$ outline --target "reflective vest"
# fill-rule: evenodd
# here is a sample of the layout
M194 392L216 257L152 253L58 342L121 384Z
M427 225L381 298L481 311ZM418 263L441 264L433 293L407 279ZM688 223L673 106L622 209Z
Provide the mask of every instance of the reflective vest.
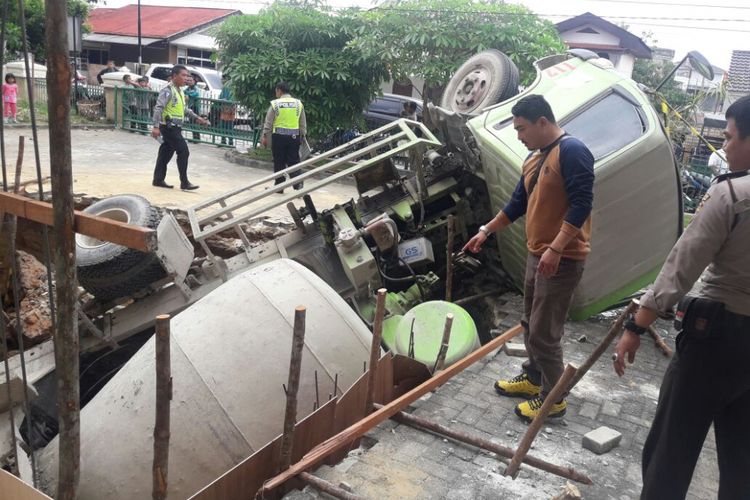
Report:
M273 124L272 133L286 135L299 135L299 129L300 117L303 107L302 102L297 99L290 97L284 97L271 101L271 105L276 114Z
M162 119L166 124L167 118L171 118L175 122L179 124L184 121L185 99L184 95L180 89L173 85L170 85L171 89L171 97L164 107L162 114Z

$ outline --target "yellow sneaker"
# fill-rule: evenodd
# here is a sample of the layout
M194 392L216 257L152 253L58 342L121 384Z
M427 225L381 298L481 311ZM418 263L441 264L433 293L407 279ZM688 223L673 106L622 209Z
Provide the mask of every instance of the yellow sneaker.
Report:
M494 387L497 393L504 396L513 397L520 397L528 399L538 396L541 392L541 386L533 383L526 372L523 373L508 380L499 380L495 382Z
M528 422L532 421L536 416L541 408L544 400L540 397L536 397L516 406L515 413L524 420ZM561 402L553 404L547 418L558 418L563 416L566 412L567 404L565 400L562 400Z

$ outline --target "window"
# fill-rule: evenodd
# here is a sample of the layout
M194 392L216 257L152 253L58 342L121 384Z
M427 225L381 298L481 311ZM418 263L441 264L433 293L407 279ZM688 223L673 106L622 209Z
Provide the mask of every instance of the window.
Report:
M156 67L151 74L151 77L156 79L161 80L167 81L171 75L171 67Z
M178 50L178 56L177 63L193 66L215 69L215 64L212 60L213 52L205 50L185 48L180 47Z
M82 55L90 64L95 64L106 65L109 58L108 50L86 49Z
M584 108L576 115L561 122L561 126L570 134L585 143L597 160L614 152L633 142L644 134L646 130L646 123L645 116L640 106L628 97L615 90L609 94Z

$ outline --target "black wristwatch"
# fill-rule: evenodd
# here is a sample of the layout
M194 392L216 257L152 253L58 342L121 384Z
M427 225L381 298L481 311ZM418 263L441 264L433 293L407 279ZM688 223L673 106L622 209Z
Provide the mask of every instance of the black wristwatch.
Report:
M631 315L628 319L624 324L624 328L640 336L644 334L648 329L648 327L644 327L640 326L635 323L634 316Z

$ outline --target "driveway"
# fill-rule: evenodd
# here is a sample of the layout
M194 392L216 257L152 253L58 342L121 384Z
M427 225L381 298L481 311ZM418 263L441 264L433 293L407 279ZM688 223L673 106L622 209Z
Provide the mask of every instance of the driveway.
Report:
M71 134L73 162L74 194L102 198L118 194L138 194L150 200L153 205L184 210L193 205L269 175L270 171L237 165L224 159L226 149L206 144L190 144L190 160L188 172L191 182L200 185L200 189L191 192L174 189L155 188L151 185L153 169L159 144L149 136L112 129L74 129ZM31 128L5 128L7 175L12 179L18 148L18 137L22 135L26 138L22 180L32 180L36 178ZM347 200L356 195L356 189L350 184L331 184L313 192L314 203L322 208ZM48 129L40 129L38 133L40 158L43 176L50 176ZM180 185L174 158L169 165L166 181L171 184ZM288 214L283 206L273 211L272 215ZM36 191L35 185L27 187L28 191ZM50 189L48 180L45 191ZM263 191L262 186L255 191Z

